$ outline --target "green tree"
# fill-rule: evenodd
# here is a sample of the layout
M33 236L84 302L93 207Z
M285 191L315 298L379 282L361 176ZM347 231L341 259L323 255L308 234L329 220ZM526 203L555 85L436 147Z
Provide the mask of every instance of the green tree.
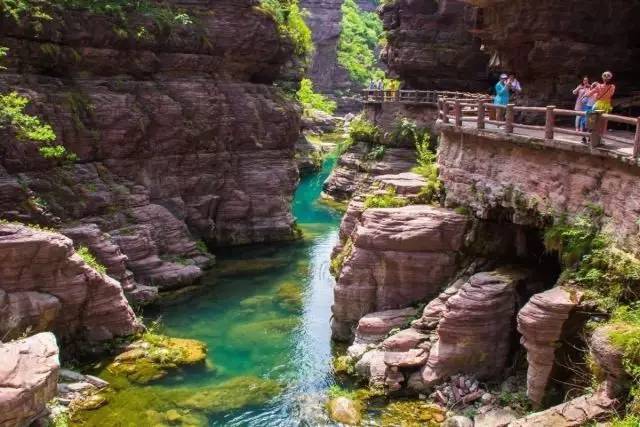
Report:
M336 108L336 102L327 99L324 95L314 92L312 80L305 78L300 82L300 88L297 92L297 97L300 103L302 103L305 109L311 109L320 110L332 114Z
M278 25L279 31L290 39L293 43L297 54L306 57L310 56L313 51L312 33L304 20L305 14L298 4L298 0L261 0L260 8L272 16Z

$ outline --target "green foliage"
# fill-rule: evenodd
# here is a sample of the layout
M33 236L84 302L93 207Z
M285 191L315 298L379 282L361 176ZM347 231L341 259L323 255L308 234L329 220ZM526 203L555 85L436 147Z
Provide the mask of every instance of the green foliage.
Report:
M349 131L349 136L352 141L359 142L363 142L374 145L380 143L380 131L374 124L361 117L357 117L350 122Z
M330 100L323 95L318 93L315 93L313 89L313 84L311 80L305 77L300 83L300 87L296 94L298 101L307 109L313 109L323 111L330 114L334 113L337 107L336 102Z
M366 156L367 160L381 160L383 157L385 153L386 147L383 145L378 144L369 147L368 151Z
M350 257L353 250L353 244L352 239L348 238L345 243L340 253L331 259L330 268L331 273L337 278L340 274L345 260Z
M33 22L51 20L53 15L54 7L65 9L85 10L93 14L114 16L122 24L127 24L132 14L152 20L160 31L167 31L177 25L189 25L193 23L192 18L183 10L175 8L165 1L139 0L128 2L120 0L58 0L54 2L50 0L0 0L0 13L7 15L20 22L22 18L27 17Z
M608 324L609 338L612 344L622 351L623 359L622 357L623 366L626 372L631 378L631 382L632 386L630 391L631 401L627 407L629 414L640 415L640 303L636 302L629 306L621 306L615 309L611 318Z
M380 79L384 78L384 72L378 68L375 54L375 50L383 31L382 23L376 13L362 11L354 0L345 0L341 7L342 13L341 31L338 46L338 62L348 71L351 78L360 83L365 84L372 79Z
M422 176L426 182L419 194L419 200L423 203L430 203L440 199L443 189L443 185L439 177L439 172L436 160L436 155L431 146L429 134L425 132L416 139L417 165L411 171Z
M611 427L636 427L640 426L640 415L635 415L631 414L633 415L628 415L623 419L617 418L613 420L612 421Z
M356 374L355 363L354 359L346 355L337 356L332 359L332 367L335 374L351 376Z
M196 247L201 253L208 254L209 252L209 250L206 244L203 240L199 240L197 241L196 242Z
M17 136L21 139L48 143L53 141L57 138L50 125L42 123L39 118L24 113L25 108L30 101L26 98L21 96L15 92L4 95L0 95L0 126L9 126L16 131Z
M609 311L626 301L636 300L640 283L640 260L633 255L618 248L610 237L601 232L599 224L601 215L600 211L590 208L570 222L563 218L545 231L544 240L547 250L557 251L566 269L563 274L565 279L578 285L586 290L585 295L596 302L604 311Z
M373 208L391 208L407 206L409 203L407 199L396 196L395 189L390 188L383 194L372 194L367 196L364 201L364 209Z
M528 412L531 408L531 403L527 397L526 392L522 391L510 392L502 391L498 397L499 404L502 406L508 406L512 408L520 410L522 412Z
M71 424L71 420L68 412L60 412L53 416L51 420L52 422L52 426L55 427L69 427Z
M105 276L106 272L106 267L99 263L95 257L86 246L80 246L75 252L82 258L84 262L100 274Z
M270 14L274 19L278 25L279 31L291 40L298 55L308 57L313 51L312 33L304 20L305 14L300 8L297 0L261 0L260 8Z
M418 126L417 122L405 118L394 121L392 130L389 135L389 138L394 145L399 146L416 146L419 144L430 143L430 135L428 129L425 127Z

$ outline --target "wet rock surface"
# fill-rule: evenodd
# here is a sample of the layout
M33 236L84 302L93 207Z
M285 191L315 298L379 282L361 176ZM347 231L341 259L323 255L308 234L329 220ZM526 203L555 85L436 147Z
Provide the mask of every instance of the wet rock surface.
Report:
M71 240L57 233L11 224L2 224L0 228L0 257L3 267L0 272L0 334L7 337L18 336L26 331L33 332L51 330L63 341L101 341L134 334L140 327L119 283L105 274L101 274L86 264L74 250Z
M50 333L40 333L24 339L0 344L0 409L0 425L13 426L30 425L31 422L40 417L46 415L46 403L56 395L56 386L59 368L58 347L54 335Z

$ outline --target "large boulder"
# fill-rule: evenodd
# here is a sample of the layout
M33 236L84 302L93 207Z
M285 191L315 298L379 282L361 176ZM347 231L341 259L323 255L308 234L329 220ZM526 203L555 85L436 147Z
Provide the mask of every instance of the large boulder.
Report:
M0 343L0 394L0 426L25 426L46 413L46 403L56 395L57 383L59 367L58 348L54 334L49 333L40 333L24 339L6 343Z
M333 322L334 338L346 338L340 335L367 313L403 307L436 295L440 289L456 272L458 265L458 254L463 249L469 218L449 210L423 205L413 205L400 208L380 209L367 209L357 221L356 226L351 235L353 246L345 259L334 290L335 302L332 308L334 316Z

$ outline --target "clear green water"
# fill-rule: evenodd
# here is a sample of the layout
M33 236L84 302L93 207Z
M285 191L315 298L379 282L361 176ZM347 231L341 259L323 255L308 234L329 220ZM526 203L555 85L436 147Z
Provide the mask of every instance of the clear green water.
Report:
M84 425L157 425L173 406L172 391L190 389L195 391L251 376L276 380L282 387L281 391L267 402L228 410L194 412L190 425L207 424L213 426L276 426L301 425L300 400L307 396L312 401L334 382L331 372L330 312L333 279L329 273L330 252L336 243L340 214L318 203L322 185L335 163L335 158L328 158L319 173L302 179L294 197L293 212L305 236L302 241L285 245L270 245L235 248L219 254L217 267L203 278L204 290L189 301L145 314L146 318L160 316L167 335L204 341L208 346L208 368L184 369L148 386L128 386L110 397L110 404L90 414ZM216 397L231 404L244 395L251 394L252 390L238 385L227 395ZM166 425L186 425L182 420Z

